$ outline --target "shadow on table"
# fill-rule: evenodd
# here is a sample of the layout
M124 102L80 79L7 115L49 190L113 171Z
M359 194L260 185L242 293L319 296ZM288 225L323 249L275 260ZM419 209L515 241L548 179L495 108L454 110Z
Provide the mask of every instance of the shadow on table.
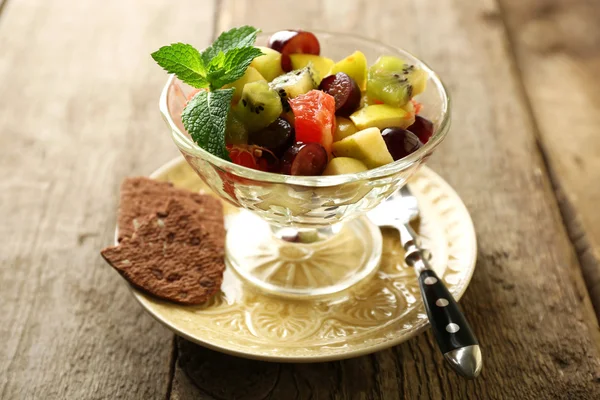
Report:
M245 359L212 351L181 338L177 338L178 352L177 369L173 388L174 392L190 393L186 396L181 396L182 399L194 396L195 388L184 387L192 384L206 394L219 399L265 399L324 398L339 397L345 390L353 393L372 390L370 381L375 371L371 368L365 369L364 365L373 366L367 356L342 362L334 362L303 364L289 364L268 362ZM187 377L182 377L181 370Z

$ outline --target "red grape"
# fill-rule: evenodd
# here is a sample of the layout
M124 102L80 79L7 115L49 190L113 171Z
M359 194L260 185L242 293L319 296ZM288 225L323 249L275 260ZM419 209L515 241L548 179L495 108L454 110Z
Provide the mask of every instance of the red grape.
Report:
M415 122L410 126L407 129L416 135L422 143L427 143L430 138L433 134L434 127L433 123L429 120L416 114L415 118Z
M281 173L289 175L310 176L320 175L326 167L328 162L328 156L326 151L319 143L304 143L298 142L290 147L285 153L281 162Z
M319 89L335 98L336 114L347 116L351 114L360 106L361 98L361 92L355 81L350 76L340 71L339 73L325 77L321 82L319 86Z
M298 30L283 30L275 33L270 37L268 47L273 49L282 53L281 64L282 68L286 73L292 70L291 61L289 55L298 53L318 55L320 54L320 45L318 40L314 34L309 32Z
M395 161L407 156L423 146L423 145L417 136L408 130L392 127L383 130L382 133L383 138L390 153Z
M253 144L267 149L279 156L294 142L294 130L291 124L286 120L280 117L268 126L262 130L257 132L251 133L249 139L250 144Z

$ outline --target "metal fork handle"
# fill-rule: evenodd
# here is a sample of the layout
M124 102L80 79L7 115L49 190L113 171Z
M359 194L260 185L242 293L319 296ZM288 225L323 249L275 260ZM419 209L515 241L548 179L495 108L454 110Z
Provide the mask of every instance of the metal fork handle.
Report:
M459 306L443 282L432 269L419 244L415 233L408 223L399 227L401 241L405 251L405 260L408 265L414 268L418 277L420 289L430 323L437 343L446 360L457 373L469 379L473 379L479 375L482 367L482 358L478 341Z

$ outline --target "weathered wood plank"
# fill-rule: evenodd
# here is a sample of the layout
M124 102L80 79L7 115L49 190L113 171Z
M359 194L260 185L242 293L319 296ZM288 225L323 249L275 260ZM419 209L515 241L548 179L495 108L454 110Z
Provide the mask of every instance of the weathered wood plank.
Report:
M194 0L182 0L175 8L170 0L94 2L61 0L7 1L0 20L0 90L2 101L0 109L0 266L0 399L19 399L164 398L168 386L172 335L138 307L119 275L106 266L97 252L112 241L120 180L127 175L146 174L177 154L157 109L158 97L166 74L149 58L149 53L167 42L178 40L204 45L212 35L213 2L203 2L202 12L190 13L198 5Z
M235 383L252 381L257 375L265 386L247 385L242 399L263 399L269 382L275 382L267 393L268 398L459 399L542 399L566 398L593 399L600 396L600 364L596 321L581 276L578 263L565 231L536 141L534 130L510 55L506 34L497 6L492 2L468 2L359 0L255 1L225 0L221 2L220 29L250 22L266 31L294 27L326 29L359 33L408 49L423 57L441 74L450 90L454 104L454 128L431 163L460 193L470 209L477 228L480 248L477 271L462 303L482 343L486 363L481 377L473 382L463 381L448 370L434 346L429 333L390 350L348 361L310 365L267 365L218 354L181 340L173 399L208 398L230 399L241 393ZM223 365L230 365L227 388L214 383L222 379Z
M500 0L519 68L522 72L523 82L538 129L539 138L553 172L555 188L559 193L561 209L579 256L588 288L598 316L600 313L600 214L597 207L600 202L600 137L597 130L600 125L600 80L597 73L600 68L600 2L576 0L564 3L552 0L532 1Z

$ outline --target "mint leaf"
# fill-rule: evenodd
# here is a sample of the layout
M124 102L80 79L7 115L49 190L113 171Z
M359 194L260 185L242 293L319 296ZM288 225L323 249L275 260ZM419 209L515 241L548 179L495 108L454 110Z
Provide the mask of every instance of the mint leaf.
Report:
M220 53L212 59L207 68L207 78L213 87L221 87L226 84L231 83L242 77L252 61L263 54L260 49L253 47L243 47L229 50L225 53Z
M223 33L217 39L211 46L201 53L188 44L178 43L163 47L152 54L153 59L168 72L174 74L182 81L197 88L209 88L211 91L200 91L186 106L182 114L182 122L193 140L201 147L216 156L231 161L225 146L225 136L226 124L232 98L235 89L218 89L222 86L235 81L242 77L253 59L263 54L260 49L253 47L259 30L250 26L242 26Z
M205 88L210 85L206 78L206 70L205 65L200 53L192 45L181 43L175 43L168 46L163 46L157 51L151 54L152 58L164 69L168 72L174 74L182 81L196 88Z
M223 159L230 161L229 154L225 147L225 129L231 101L234 91L233 87L228 89L219 89L211 92L207 91L200 91L193 99L189 101L182 114L182 119L184 126L193 139L198 145L212 154Z
M244 26L237 28L232 28L231 30L221 33L220 35L211 46L206 49L202 54L202 58L205 64L208 65L212 59L218 55L221 52L225 53L232 49L242 47L253 46L255 42L257 34L261 31L251 26Z

